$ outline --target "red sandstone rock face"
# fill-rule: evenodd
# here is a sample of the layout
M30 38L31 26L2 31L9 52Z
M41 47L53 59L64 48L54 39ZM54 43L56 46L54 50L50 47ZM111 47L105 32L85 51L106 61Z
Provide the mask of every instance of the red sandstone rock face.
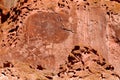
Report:
M32 15L27 19L26 24L26 34L28 37L29 41L36 40L38 38L40 38L44 41L46 41L50 43L60 43L64 41L68 38L69 34L67 31L66 32L64 26L67 26L68 22L68 20L67 15L58 14L54 13L44 12L38 12L40 13L36 13Z
M73 79L77 80L79 79L86 80L90 79L91 80L99 79L100 80L104 79L107 80L120 80L119 73L120 75L119 64L120 60L119 59L120 48L119 41L120 43L119 24L119 3L112 1L113 2L107 1L95 1L87 0L89 1L77 0L57 0L53 1L45 0L44 1L38 0L19 0L15 6L10 11L10 15L7 21L1 25L0 30L0 55L1 77L0 78L3 79L13 80L15 77L15 80L23 80L28 79L37 80L41 79L50 80L50 79L57 80L66 80ZM9 73L10 70L12 70L13 74L18 74L14 77L12 77L12 73ZM8 70L8 73L2 73L2 70ZM85 46L91 46L91 48ZM21 75L25 73L27 75ZM111 4L113 5L111 8ZM9 76L8 78L6 74ZM108 64L111 63L112 65Z

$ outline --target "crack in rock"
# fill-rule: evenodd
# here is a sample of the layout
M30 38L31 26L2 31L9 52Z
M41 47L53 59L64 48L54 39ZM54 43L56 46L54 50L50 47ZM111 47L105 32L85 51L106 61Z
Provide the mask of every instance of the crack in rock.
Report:
M64 27L61 27L61 29L72 33L76 33L75 32L71 30Z

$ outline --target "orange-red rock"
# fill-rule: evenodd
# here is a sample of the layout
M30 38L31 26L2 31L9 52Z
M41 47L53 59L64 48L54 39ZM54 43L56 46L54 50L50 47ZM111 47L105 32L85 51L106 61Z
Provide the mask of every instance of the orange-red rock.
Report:
M19 0L16 4L16 0L12 0L16 5L11 8L10 10L8 9L10 15L7 15L7 20L0 25L0 55L1 79L13 80L13 77L11 73L9 73L11 69L13 73L18 75L14 77L15 80L23 80L27 79L36 80L42 79L49 80L51 79L56 80L67 80L71 79L80 80L78 79L87 80L93 80L97 79L102 80L102 79L111 80L111 79L116 80L120 80L120 69L119 71L120 61L119 57L120 51L120 36L119 32L120 28L119 26L120 4L119 2L106 0L107 1L101 0L51 0L53 1L45 0ZM5 73L1 73L8 71L9 74ZM9 8L12 6L6 6ZM5 69L6 71L1 71Z

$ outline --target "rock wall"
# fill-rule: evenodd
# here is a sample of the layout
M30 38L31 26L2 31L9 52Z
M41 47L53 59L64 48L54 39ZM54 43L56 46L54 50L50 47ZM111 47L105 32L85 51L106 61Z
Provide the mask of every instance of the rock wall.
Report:
M75 80L81 79L86 80L91 79L89 80L94 80L99 78L99 80L105 79L106 80L110 80L111 77L114 80L120 80L119 74L120 75L119 65L120 61L119 56L120 52L120 36L119 32L120 28L119 25L120 5L119 1L89 0L50 0L52 1L46 0L18 0L16 4L16 0L11 1L15 3L8 7L8 11L9 15L5 15L6 19L0 26L0 62L1 70L8 69L15 70L19 72L15 73L12 71L15 74L19 74L21 80L24 80L23 77L30 78L25 76L30 75L34 76L32 80L35 80L36 76L41 76L47 79L66 80L66 79L75 78ZM73 53L73 48L77 49L77 55ZM65 66L64 70L59 69L61 65ZM76 66L80 68L77 75L76 69ZM22 73L28 75L20 75L19 71L22 70ZM68 60L71 54L73 56L70 61ZM50 73L47 77L42 75L47 74L45 73ZM54 77L52 79L51 75L54 73ZM61 73L66 77L61 77ZM82 45L84 49L82 51L81 47ZM35 74L34 74L30 71L35 71ZM2 15L0 20L3 21ZM85 73L85 75L81 75L81 73ZM15 79L18 80L18 75ZM28 69L26 72L26 65ZM93 78L88 76L94 76ZM71 63L73 60L74 64ZM83 55L83 53L86 54L87 55ZM39 74L42 72L44 74ZM9 79L13 80L10 77ZM72 69L69 67L73 67ZM4 10L3 8L0 9ZM88 53L85 52L88 51ZM100 70L97 69L100 68Z

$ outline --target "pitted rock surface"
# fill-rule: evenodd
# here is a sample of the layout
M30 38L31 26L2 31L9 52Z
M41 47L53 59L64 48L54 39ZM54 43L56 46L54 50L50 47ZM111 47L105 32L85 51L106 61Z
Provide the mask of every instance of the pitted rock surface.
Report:
M28 64L22 63L19 62L13 65L11 62L6 62L3 64L3 68L0 71L0 79L4 80L27 80L25 79L30 80L28 79L35 80L72 80L70 79L77 80L96 80L94 79L103 80L120 80L120 76L114 72L114 67L107 62L105 58L103 58L103 56L94 49L90 47L76 45L71 51L71 53L68 53L67 59L64 63L60 65L58 71L56 72L52 72L47 70L43 67L40 65L37 66L37 68L35 68ZM50 58L53 59L53 58L54 57Z
M89 47L85 47L75 46L72 50L68 57L68 59L65 64L60 65L60 72L58 74L59 77L64 80L72 79L79 80L94 80L96 79L101 80L105 79L103 80L119 80L120 78L120 76L114 73L113 74L114 67L107 62L97 51Z
M1 66L0 73L1 71L0 80L39 80L43 79L48 80L67 80L71 79L76 80L97 80L95 79L104 80L119 80L120 70L119 68L120 64L120 60L119 56L120 52L120 36L119 32L120 4L118 0L87 0L50 0L52 1L46 0L11 0L10 4L7 0L1 0L2 6L0 5L2 15L0 15L1 19L0 30L0 68ZM10 5L2 5L5 3ZM85 46L91 46L91 48ZM85 47L80 47L83 46Z

